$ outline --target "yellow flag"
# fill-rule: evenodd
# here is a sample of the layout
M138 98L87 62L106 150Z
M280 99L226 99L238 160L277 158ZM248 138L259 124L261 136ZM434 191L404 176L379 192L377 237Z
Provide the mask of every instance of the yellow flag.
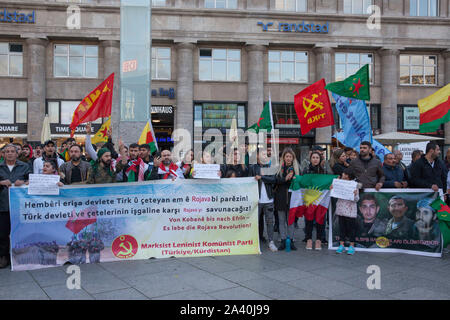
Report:
M101 142L107 142L108 140L107 132L110 128L111 124L111 118L109 117L108 119L95 134L91 139L91 143L94 144Z

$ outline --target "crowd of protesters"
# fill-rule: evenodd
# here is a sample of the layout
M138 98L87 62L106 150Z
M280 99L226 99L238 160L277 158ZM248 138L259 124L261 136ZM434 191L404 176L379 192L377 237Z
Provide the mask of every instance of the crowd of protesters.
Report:
M290 198L289 186L296 175L313 174L334 174L345 180L356 180L361 188L430 188L436 191L440 189L449 192L450 184L450 148L442 162L439 146L433 142L427 144L425 153L419 150L412 152L412 163L408 167L402 162L403 154L399 151L387 154L381 160L376 156L370 142L361 142L359 153L351 148L333 148L329 162L326 158L325 149L319 146L313 146L307 158L299 162L295 153L290 147L281 151L280 161L276 173L269 175L262 174L262 169L271 165L272 149L256 149L250 152L247 144L236 149L228 156L223 153L226 163L219 166L218 177L225 178L254 177L258 181L259 195L259 236L262 243L266 243L271 251L285 250L286 240L289 237L291 250L297 250L297 245L294 241L294 232L298 227L297 218L294 224L288 225ZM218 157L204 150L197 158L191 150L177 163L170 150L152 153L149 145L132 143L127 147L120 140L117 151L111 139L98 148L92 145L90 140L91 128L88 124L84 149L73 139L66 139L58 153L56 143L50 140L34 148L30 145L8 144L1 149L0 162L0 268L5 267L9 264L9 238L10 226L8 188L13 185L20 186L27 183L29 174L60 174L60 185L83 184L98 184L124 182L135 182L160 179L190 179L195 177L194 163L213 164ZM356 203L338 201L336 208L343 236L348 236L353 249L356 211ZM316 232L315 249L320 251L322 244L326 242L326 218L323 225L314 220L305 222L305 235L306 249L311 250L313 246L312 235L315 226ZM249 164L250 154L256 152L256 164ZM278 233L280 241L276 246L274 233ZM267 239L263 238L266 227Z

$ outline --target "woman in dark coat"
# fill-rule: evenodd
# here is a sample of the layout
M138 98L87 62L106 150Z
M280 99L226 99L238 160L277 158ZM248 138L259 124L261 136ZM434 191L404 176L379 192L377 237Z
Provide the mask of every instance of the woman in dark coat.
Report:
M288 219L290 204L290 198L289 187L295 175L299 175L300 173L297 160L294 151L290 148L285 148L281 157L279 170L276 175L275 204L275 209L278 213L279 223L279 231L281 239L281 243L277 250L284 250L287 237L289 237L291 241L291 250L297 250L293 242L294 232L294 223L288 226Z
M349 165L347 161L347 156L343 149L338 149L334 151L333 156L333 163L332 168L333 174L341 176L344 171Z

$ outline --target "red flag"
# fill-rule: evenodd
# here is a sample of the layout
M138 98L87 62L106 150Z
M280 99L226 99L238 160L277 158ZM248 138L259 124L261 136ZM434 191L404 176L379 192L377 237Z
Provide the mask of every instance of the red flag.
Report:
M303 90L295 96L294 103L295 109L300 123L302 136L312 129L334 125L334 120L331 106L327 90L325 88L326 83L324 79L322 79Z
M71 137L73 137L76 128L79 124L94 121L98 119L104 117L109 117L111 114L112 102L114 79L114 72L104 81L88 95L83 99L74 112L71 125L70 123Z
M84 228L89 225L95 223L97 220L96 214L93 212L96 212L97 208L96 206L92 206L82 210L79 214L79 216L77 216L75 210L72 211L72 217L70 217L66 224L66 227L74 233L77 234ZM88 216L88 213L91 213L91 217Z

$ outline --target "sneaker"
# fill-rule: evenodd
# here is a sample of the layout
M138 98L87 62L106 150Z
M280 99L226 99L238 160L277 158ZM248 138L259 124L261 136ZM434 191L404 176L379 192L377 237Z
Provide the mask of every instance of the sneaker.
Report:
M7 256L1 256L0 259L0 270L1 268L5 268L9 265L9 261Z
M294 241L291 241L291 250L296 251L297 249L294 244Z
M275 247L274 241L270 241L269 244L269 249L273 252L279 251L278 250L276 246Z
M342 245L340 245L336 251L337 254L340 254L345 251L345 247Z
M322 240L316 240L315 243L315 250L322 250L321 241Z
M353 255L355 252L355 250L353 246L349 246L348 250L347 251L348 256L349 255Z
M281 239L281 242L279 248L278 246L278 251L281 251L286 249L286 245L285 244L286 240L285 239Z
M308 250L312 250L312 241L310 238L308 241L307 239L306 249Z

